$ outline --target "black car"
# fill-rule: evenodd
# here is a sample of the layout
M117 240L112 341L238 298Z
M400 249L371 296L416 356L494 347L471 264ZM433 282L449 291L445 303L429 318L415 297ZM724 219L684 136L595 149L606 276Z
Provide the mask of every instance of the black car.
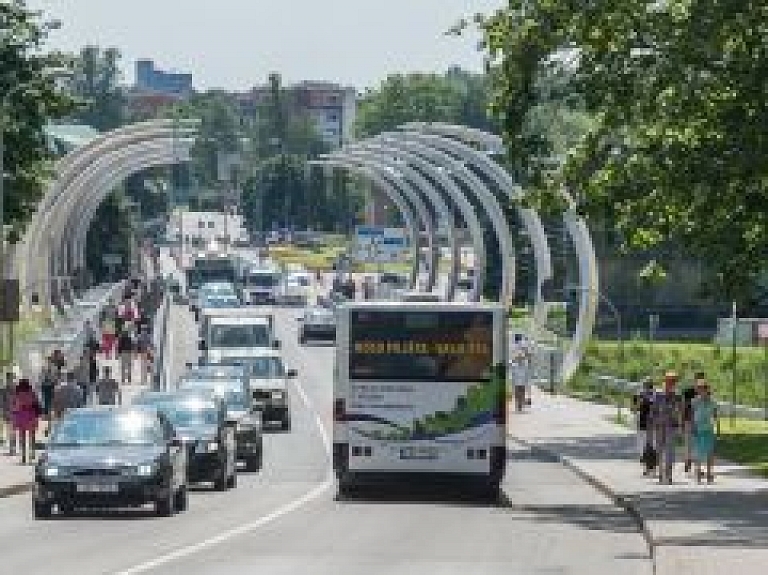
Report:
M193 378L180 378L178 385L178 389L185 392L207 392L220 399L224 404L227 419L233 422L234 426L235 449L236 459L244 461L247 471L257 471L261 469L263 457L263 446L261 413L253 411L250 400L250 388L247 380L235 377L225 378Z
M34 517L39 518L50 517L55 506L59 514L67 514L75 508L132 507L152 503L158 516L167 516L187 508L186 454L169 420L154 408L138 407L95 407L74 410L63 417L53 428L47 448L36 465L33 501Z
M301 322L298 339L299 344L303 345L310 341L327 341L334 342L336 338L336 323L334 311L320 307L314 307L306 311L305 314L297 319Z
M187 452L187 475L190 483L211 482L216 490L222 491L236 486L235 421L229 420L224 404L209 394L174 392L145 392L134 400L134 404L152 406L165 415L174 426L177 436L181 438Z

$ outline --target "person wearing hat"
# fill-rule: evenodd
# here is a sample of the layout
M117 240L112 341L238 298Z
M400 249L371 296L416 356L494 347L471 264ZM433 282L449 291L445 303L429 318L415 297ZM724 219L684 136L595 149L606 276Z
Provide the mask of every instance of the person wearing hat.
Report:
M716 402L712 399L709 385L703 378L697 381L697 394L692 403L692 435L693 451L696 461L696 479L699 483L702 479L702 465L706 463L707 482L711 484L714 480L713 469L716 434L719 434L719 421Z
M676 372L670 371L664 375L664 391L656 396L653 410L654 432L656 436L657 449L660 457L659 474L659 482L672 484L672 474L676 458L677 444L683 424L683 404L681 396L677 392L677 386L679 378Z

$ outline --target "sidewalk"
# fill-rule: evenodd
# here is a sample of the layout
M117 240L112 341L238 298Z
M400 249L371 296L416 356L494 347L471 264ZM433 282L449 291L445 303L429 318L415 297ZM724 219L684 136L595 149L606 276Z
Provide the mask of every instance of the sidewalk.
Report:
M6 443L0 443L0 498L10 496L30 490L33 485L34 464L21 465L19 455L13 456L7 456L8 448ZM122 386L124 404L130 403L132 397L147 388L140 385L141 378L139 361L134 361L133 384ZM102 359L99 363L100 368L105 365L111 365L113 374L119 379L120 374L117 360L106 361ZM38 442L44 439L43 428L39 428L37 436ZM42 451L38 450L38 454Z
M592 404L561 396L552 397L534 389L532 409L522 414L510 413L509 423L510 437L557 458L615 501L637 519L652 550L656 575L748 575L766 572L768 568L768 482L751 474L743 467L719 463L716 467L715 485L697 485L692 477L684 474L681 463L675 468L674 485L660 485L656 479L643 478L633 430L611 423L617 413L615 407Z

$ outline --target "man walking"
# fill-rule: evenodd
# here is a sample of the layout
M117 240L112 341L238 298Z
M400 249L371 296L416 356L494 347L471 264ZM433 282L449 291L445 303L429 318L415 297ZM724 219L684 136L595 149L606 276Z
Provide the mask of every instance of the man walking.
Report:
M109 366L104 366L102 378L97 383L96 387L99 405L122 405L122 395L118 381L111 376L111 370Z
M673 468L675 463L677 444L683 424L683 404L681 396L677 392L678 376L676 372L667 372L665 376L664 391L656 397L653 410L653 417L659 455L661 459L659 469L659 482L671 484Z
M66 374L65 379L56 385L54 390L53 401L53 414L55 419L60 419L68 410L82 407L83 398L82 391L75 378L75 373L71 371Z
M132 379L133 363L135 346L133 335L126 324L118 339L118 351L121 373L121 382L130 384Z

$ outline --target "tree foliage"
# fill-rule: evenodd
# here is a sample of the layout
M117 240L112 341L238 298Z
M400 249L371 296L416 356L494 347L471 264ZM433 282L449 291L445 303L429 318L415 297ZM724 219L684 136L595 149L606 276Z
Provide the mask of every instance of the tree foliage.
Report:
M12 242L18 238L25 223L31 215L41 194L48 164L50 158L44 128L49 119L63 116L72 110L72 102L58 90L50 69L61 64L61 58L57 55L46 54L43 50L49 26L38 13L28 10L22 1L0 2L0 102L0 125L4 138L3 164L5 173L4 214L5 223L12 226L9 238Z
M708 262L717 270L726 294L747 303L751 288L765 260L768 237L768 143L765 136L768 117L765 101L768 85L768 4L751 0L626 0L619 2L604 0L510 0L508 7L481 21L494 82L494 111L502 123L511 163L527 174L545 150L523 129L538 101L537 82L548 68L565 70L570 78L569 89L580 97L594 121L585 140L568 153L564 182L585 198L585 209L591 214L611 214L628 247L644 249L666 243L682 246L690 255Z
M101 131L107 131L120 127L124 122L124 95L119 83L121 75L119 65L121 56L119 50L113 47L104 49L94 45L89 45L84 47L72 61L73 83L73 91L80 104L79 109L74 116L79 121Z

